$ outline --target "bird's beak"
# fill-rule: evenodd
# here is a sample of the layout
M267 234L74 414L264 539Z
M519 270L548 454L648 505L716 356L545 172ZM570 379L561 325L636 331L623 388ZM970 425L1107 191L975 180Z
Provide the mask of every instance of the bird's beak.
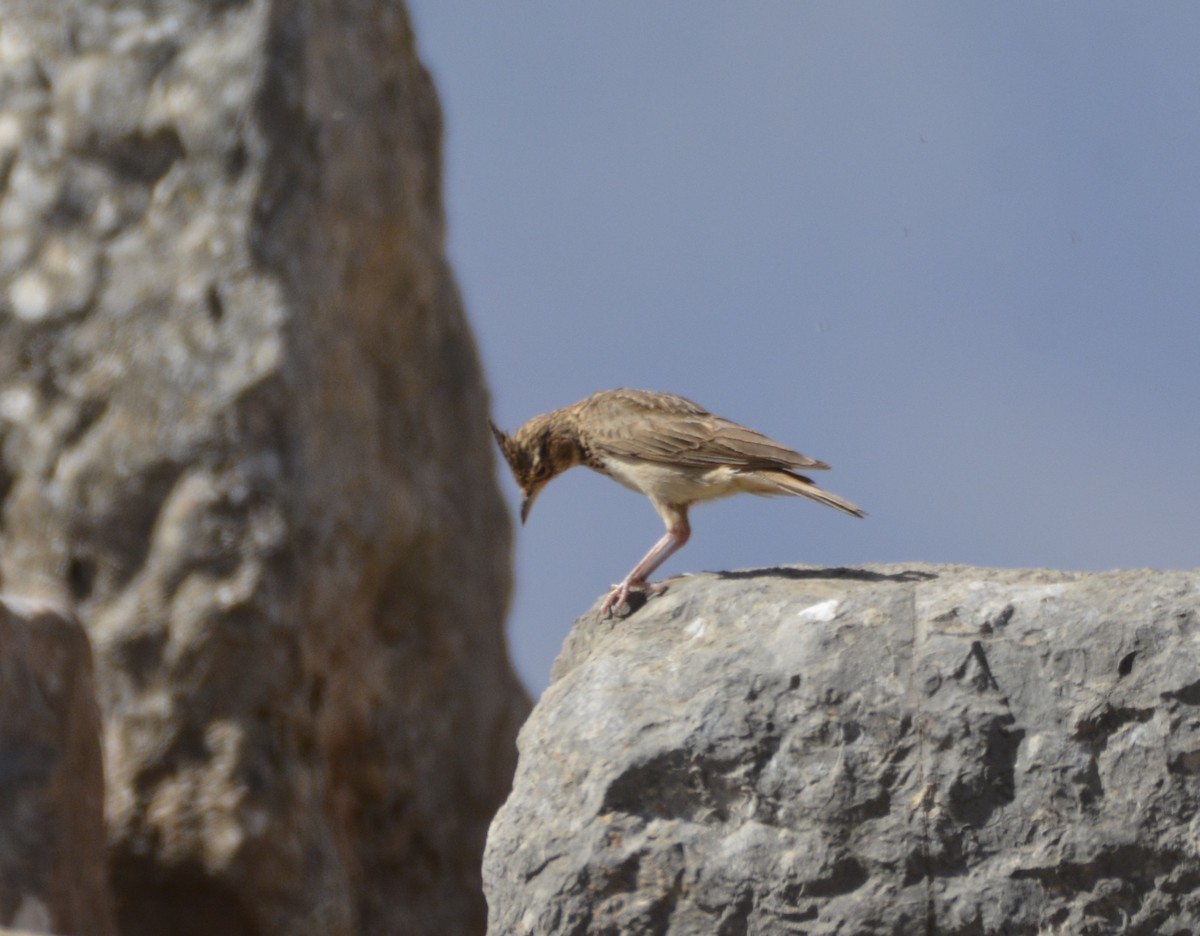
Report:
M542 487L538 486L525 490L520 509L520 518L523 525L526 521L530 510L541 488Z

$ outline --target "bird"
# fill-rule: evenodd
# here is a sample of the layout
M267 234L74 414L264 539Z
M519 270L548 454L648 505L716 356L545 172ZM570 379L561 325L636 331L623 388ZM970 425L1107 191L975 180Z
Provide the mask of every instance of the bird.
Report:
M520 520L524 524L539 493L556 475L582 464L647 497L663 521L667 532L619 583L612 586L599 611L606 616L627 605L631 589L665 592L665 584L650 584L649 577L672 555L684 546L691 536L688 514L691 505L740 493L803 496L857 517L866 516L862 508L823 488L797 470L825 470L829 464L804 455L756 431L716 415L691 400L672 393L622 388L597 392L573 404L532 417L510 435L488 421L500 449L522 493Z

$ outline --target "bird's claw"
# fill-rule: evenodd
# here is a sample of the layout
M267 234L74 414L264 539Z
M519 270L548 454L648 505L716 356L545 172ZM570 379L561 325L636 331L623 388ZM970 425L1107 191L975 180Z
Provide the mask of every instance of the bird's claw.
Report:
M629 607L629 595L632 589L641 589L654 594L661 594L667 590L669 586L665 583L650 583L644 580L624 582L612 585L608 595L602 604L600 610L601 615L612 616L615 610L623 606Z
M600 615L611 617L615 608L628 604L628 595L631 587L630 583L621 583L613 585L608 595L602 604L600 610Z

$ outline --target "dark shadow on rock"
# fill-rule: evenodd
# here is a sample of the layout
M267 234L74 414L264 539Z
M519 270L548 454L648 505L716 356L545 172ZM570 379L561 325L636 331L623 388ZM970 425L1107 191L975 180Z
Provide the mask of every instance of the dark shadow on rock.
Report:
M651 597L656 597L655 593L642 588L636 588L631 590L625 601L607 613L595 612L598 619L618 622L630 618L647 604Z
M841 579L869 582L912 582L932 580L938 577L936 573L917 570L907 570L892 574L887 574L859 568L841 567L814 569L805 569L790 567L770 567L768 568L716 572L717 578L726 579L779 578L796 580Z
M800 568L780 566L754 569L710 573L721 579L738 580L762 578L771 578L797 580L833 580L840 579L867 582L889 582L900 583L925 581L937 578L937 573L918 570L905 570L897 573L889 574L859 568L843 567L815 568ZM607 614L596 613L597 619L617 622L629 619L646 606L649 600L658 596L654 591L643 588L634 588L630 592L625 602ZM677 584L681 584L697 577L695 573L686 573L659 581L664 593Z

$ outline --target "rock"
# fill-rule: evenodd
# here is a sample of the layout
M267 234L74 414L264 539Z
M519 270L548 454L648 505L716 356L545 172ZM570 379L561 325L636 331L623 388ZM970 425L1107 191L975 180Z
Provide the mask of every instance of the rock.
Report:
M41 602L0 595L0 925L85 936L112 936L115 932L110 894L108 890L99 709L93 679L91 648L82 626L68 614Z
M76 606L94 642L104 718L112 874L121 933L335 934L482 932L485 920L479 866L487 823L508 789L527 698L508 664L502 628L510 587L510 522L497 484L480 363L443 250L439 107L402 4L347 0L119 1L11 0L0 31L0 374L0 575L7 588L44 591Z
M1200 574L1140 570L1095 574L917 565L832 569L793 567L683 578L625 620L603 620L593 612L578 620L555 667L554 680L522 730L513 792L490 828L484 871L491 934L967 934L1114 933L1178 936L1200 932Z

